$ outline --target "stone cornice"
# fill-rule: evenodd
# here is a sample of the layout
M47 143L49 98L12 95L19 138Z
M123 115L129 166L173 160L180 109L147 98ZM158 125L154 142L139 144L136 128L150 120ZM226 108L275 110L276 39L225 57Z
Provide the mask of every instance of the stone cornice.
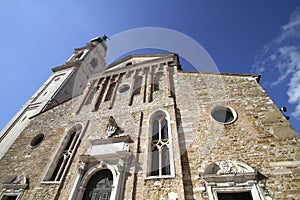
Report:
M132 58L140 58L147 57L145 58L158 57L164 58L167 57L173 57L178 55L174 53L166 53L164 54L132 54L127 56L112 63L107 66L107 69L110 69L114 67L115 66L127 61L128 60Z
M156 65L159 63L161 63L170 62L174 60L173 57L163 57L161 58L150 60L143 62L135 64L134 64L129 67L128 66L120 68L108 70L108 71L101 72L101 74L96 74L91 76L90 79L94 79L99 78L110 76L115 74L126 73L124 72L140 69L146 67L153 66L151 65Z
M67 62L60 66L59 66L52 68L52 70L54 73L62 70L74 67L79 68L83 61L81 60L77 60L79 61L71 62Z

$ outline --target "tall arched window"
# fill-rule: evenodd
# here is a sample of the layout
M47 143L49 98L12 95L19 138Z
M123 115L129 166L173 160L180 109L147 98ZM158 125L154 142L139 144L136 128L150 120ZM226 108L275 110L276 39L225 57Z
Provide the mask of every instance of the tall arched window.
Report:
M172 175L171 154L171 141L170 136L169 123L166 114L162 111L158 111L151 117L150 122L149 141L150 139L149 146L149 151L148 176L159 176L159 177Z
M70 129L67 134L56 157L56 158L52 164L48 173L45 179L46 181L50 181L59 182L63 178L66 173L71 161L73 158L76 150L79 144L80 133L82 132L82 127L81 125L77 125Z
M99 171L92 176L87 185L83 196L83 200L109 200L111 195L112 188L113 182L113 176L110 170L109 169L105 169Z

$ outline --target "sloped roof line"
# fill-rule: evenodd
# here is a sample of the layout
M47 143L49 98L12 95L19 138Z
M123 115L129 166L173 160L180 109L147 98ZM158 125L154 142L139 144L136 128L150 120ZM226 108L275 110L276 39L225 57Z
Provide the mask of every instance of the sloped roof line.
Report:
M117 65L127 61L133 58L150 57L165 57L178 55L175 53L163 53L161 54L131 54L112 63L107 66L106 69L109 69Z

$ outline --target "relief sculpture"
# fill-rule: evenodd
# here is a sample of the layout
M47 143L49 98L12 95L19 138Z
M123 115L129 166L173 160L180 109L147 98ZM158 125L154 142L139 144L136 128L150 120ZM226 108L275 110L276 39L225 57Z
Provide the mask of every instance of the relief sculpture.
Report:
M110 137L112 137L115 133L116 135L117 129L118 131L118 126L115 120L111 115L109 118L109 120L106 128L107 136Z
M233 174L242 173L244 172L242 168L238 166L236 162L234 161L228 160L224 160L222 161L221 161L217 163L220 169L217 171L217 175L228 174Z

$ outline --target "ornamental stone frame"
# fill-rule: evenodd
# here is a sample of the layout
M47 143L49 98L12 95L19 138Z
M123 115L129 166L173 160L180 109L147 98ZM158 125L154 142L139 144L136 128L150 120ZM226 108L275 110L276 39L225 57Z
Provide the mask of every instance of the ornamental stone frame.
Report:
M112 188L111 195L110 199L113 200L117 199L118 191L117 191L119 183L119 177L120 175L114 166L106 163L103 161L89 169L85 174L81 174L82 170L80 173L78 169L78 175L76 180L79 181L77 185L77 187L74 187L71 194L69 199L76 200L80 200L82 199L87 185L89 181L95 173L105 169L109 169L111 172L113 176L113 183ZM80 180L77 179L81 177L83 178ZM77 188L77 193L76 191Z
M246 164L238 161L232 160L222 160L224 161L208 162L203 162L199 170L200 180L204 182L204 186L203 190L209 198L211 200L218 200L218 193L232 193L247 192L251 193L252 199L255 200L264 200L263 195L261 189L258 185L258 172Z
M145 175L145 179L165 178L174 178L175 176L175 170L174 163L173 150L172 137L171 118L169 112L164 109L160 108L153 110L150 114L147 121L148 121L147 136L147 144L148 144L146 157L145 168L147 169ZM169 142L168 146L169 150L170 175L155 176L151 176L150 174L151 170L151 164L152 160L151 156L152 150L151 152L152 132L152 125L154 120L156 119L157 115L161 115L159 114L164 114L168 124L168 138Z
M110 170L113 176L113 182L110 200L119 200L123 199L124 191L124 187L126 179L127 174L129 171L129 169L131 154L129 150L128 144L123 142L113 143L108 143L112 141L107 139L107 143L103 144L105 140L102 140L100 145L99 142L95 141L91 142L93 143L92 147L88 150L86 154L80 156L81 161L78 166L77 175L72 191L70 195L69 200L81 200L84 194L87 184L94 174L102 170L106 169Z
M25 190L28 186L28 176L25 174L21 174L17 176L16 176L9 180L5 181L2 183L4 190L0 192L0 199L4 198L5 197L16 197L16 200L22 199L21 198Z
M59 143L58 147L55 152L51 155L50 161L47 165L46 169L43 174L43 178L41 182L43 184L51 184L55 183L56 184L60 184L62 179L64 178L66 174L71 163L71 161L74 157L80 142L84 135L89 123L89 121L85 121L87 122L77 122L67 129L65 130L63 135ZM75 142L73 151L67 163L65 169L64 167L63 172L59 181L50 181L50 179L54 171L58 161L59 157L63 152L64 148L69 140L71 135L74 131L76 131L76 135L78 135L78 137Z

